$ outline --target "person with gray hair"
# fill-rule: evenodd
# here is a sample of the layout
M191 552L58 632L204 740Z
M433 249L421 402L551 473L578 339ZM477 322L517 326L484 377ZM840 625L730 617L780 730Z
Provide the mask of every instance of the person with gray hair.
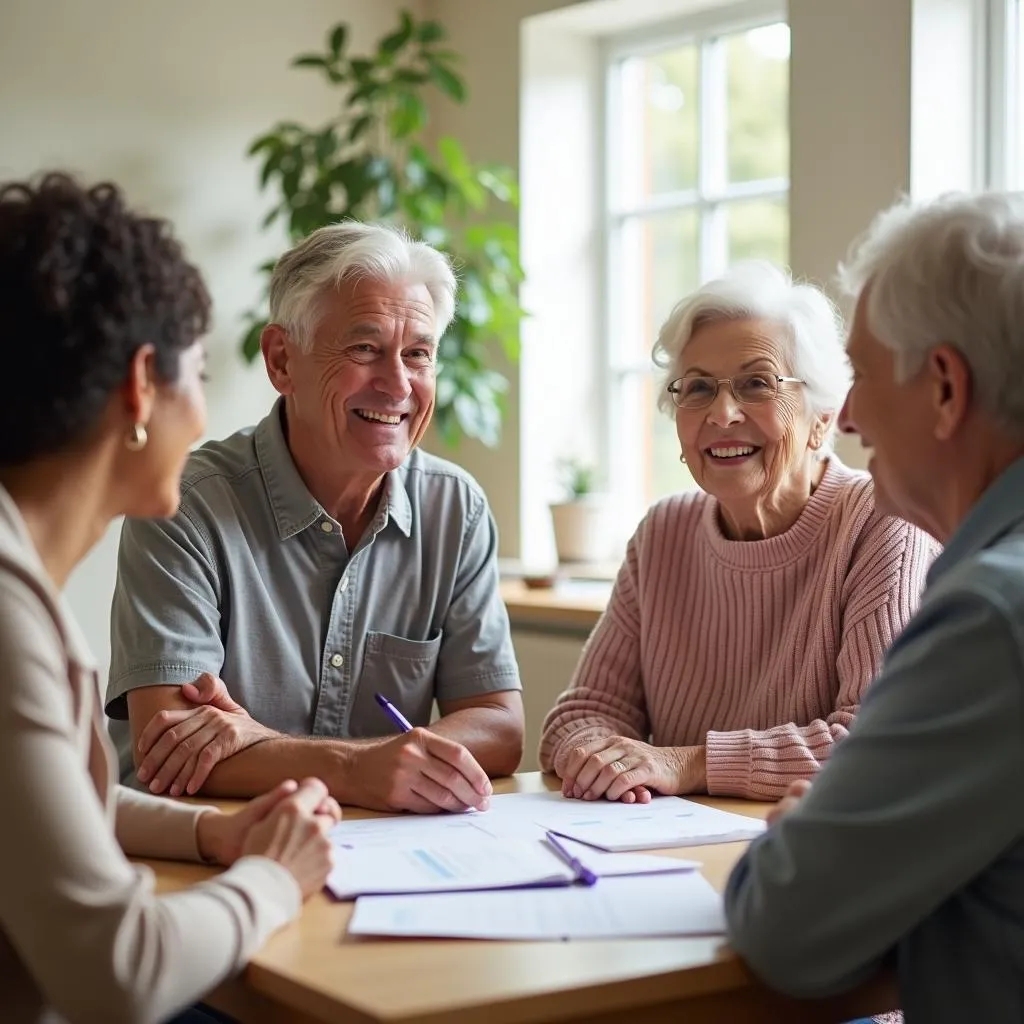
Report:
M654 358L665 370L661 406L674 415L682 455L700 490L674 495L653 506L631 540L608 607L594 630L568 690L562 694L545 721L540 754L542 767L559 775L566 797L647 802L653 793L704 793L765 799L780 797L792 781L815 773L853 722L864 690L878 668L884 651L909 619L935 548L921 531L875 510L870 477L844 467L830 448L834 424L849 383L838 312L824 293L766 262L741 263L678 303L660 332Z
M127 520L122 531L112 615L112 659L105 704L120 748L123 775L156 793L243 796L299 774L321 777L339 801L379 809L430 812L486 808L492 790L489 777L513 773L521 757L524 726L521 687L506 612L498 590L496 527L482 491L465 471L418 449L434 410L438 342L453 317L456 280L443 254L389 226L346 222L319 229L278 259L270 285L270 319L260 343L269 378L281 397L263 422L196 450L184 473L180 512L170 521Z
M1024 1019L1024 682L1024 334L1024 193L945 196L920 206L903 201L878 217L841 274L857 305L847 347L856 375L839 423L874 451L869 465L879 505L924 528L946 545L930 572L920 609L891 648L851 733L813 784L796 784L773 816L771 829L742 857L728 884L726 903L730 942L768 984L798 995L815 996L849 990L885 965L895 963L906 1022L936 1024L969 1020L1009 1024Z

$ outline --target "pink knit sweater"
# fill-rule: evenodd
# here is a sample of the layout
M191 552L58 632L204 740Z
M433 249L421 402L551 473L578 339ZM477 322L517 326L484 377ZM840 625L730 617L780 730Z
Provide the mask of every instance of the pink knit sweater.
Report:
M779 798L792 780L812 777L852 723L864 691L879 669L884 653L912 615L938 547L928 536L900 520L874 512L871 477L847 468L832 456L820 483L795 524L782 535L759 541L731 541L720 530L717 500L702 491L675 495L653 505L631 540L606 610L588 641L572 682L545 719L540 750L541 767L560 774L573 747L600 736L620 735L662 746L706 745L708 793L759 799Z

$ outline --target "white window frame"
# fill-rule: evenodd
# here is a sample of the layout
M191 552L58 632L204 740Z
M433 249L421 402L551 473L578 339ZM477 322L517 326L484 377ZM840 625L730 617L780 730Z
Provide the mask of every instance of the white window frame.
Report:
M984 184L991 189L1024 189L1024 167L1018 166L1019 133L1024 130L1021 120L1024 114L1017 86L1020 69L1019 63L1024 57L1018 50L1018 20L1024 10L1024 0L984 0L986 30L983 35L983 54L979 64L987 78L985 90L986 104L984 127L986 133Z
M647 495L640 494L644 468L636 464L635 444L622 402L614 400L625 388L629 379L654 370L651 360L621 360L614 333L621 316L621 304L617 306L622 284L615 270L621 260L615 256L621 227L628 219L675 211L696 210L699 217L698 280L706 280L725 269L727 258L727 205L739 199L788 199L790 188L789 177L729 185L721 157L727 151L725 107L727 76L721 37L788 20L785 0L749 0L607 38L601 48L600 72L604 83L601 120L603 149L598 218L603 256L600 294L604 296L599 325L600 407L606 411L598 448L606 479L627 483L616 490L618 520L628 533L643 511ZM670 193L628 208L617 207L619 162L616 155L620 143L615 130L618 123L616 76L624 59L655 53L687 44L701 45L698 176L696 188Z

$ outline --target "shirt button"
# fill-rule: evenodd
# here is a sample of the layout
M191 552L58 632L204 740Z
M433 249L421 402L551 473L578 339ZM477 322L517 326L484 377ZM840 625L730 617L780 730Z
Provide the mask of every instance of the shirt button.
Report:
M333 532L334 528L333 523L328 520L321 521L320 527L323 532L329 534Z
M331 656L330 662L333 667L339 668L343 665L344 661L343 656L337 653Z
M343 593L347 591L349 583L347 575L342 577L340 585L340 591Z

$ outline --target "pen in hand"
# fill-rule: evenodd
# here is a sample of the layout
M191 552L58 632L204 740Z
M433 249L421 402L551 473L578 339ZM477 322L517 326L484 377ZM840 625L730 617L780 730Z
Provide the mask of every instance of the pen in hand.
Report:
M555 852L576 874L576 880L586 886L593 886L597 881L598 877L567 849L552 831L546 831L546 840Z
M412 730L413 726L405 717L396 706L380 693L375 693L375 699L380 706L400 731L404 733Z

